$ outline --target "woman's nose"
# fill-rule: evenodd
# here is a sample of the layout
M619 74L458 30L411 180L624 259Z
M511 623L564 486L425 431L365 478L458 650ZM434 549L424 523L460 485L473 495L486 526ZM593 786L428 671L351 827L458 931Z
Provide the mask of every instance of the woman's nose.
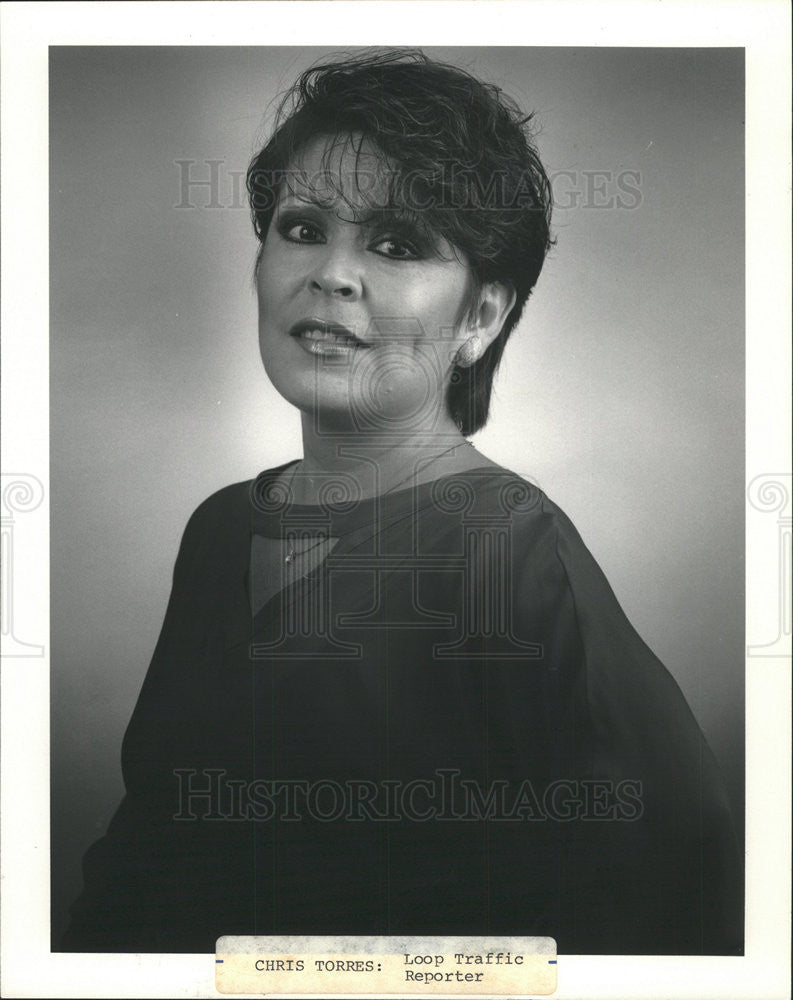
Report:
M323 294L334 298L348 300L356 300L362 296L362 282L360 273L348 256L340 254L333 254L323 259L309 277L309 287L312 292Z

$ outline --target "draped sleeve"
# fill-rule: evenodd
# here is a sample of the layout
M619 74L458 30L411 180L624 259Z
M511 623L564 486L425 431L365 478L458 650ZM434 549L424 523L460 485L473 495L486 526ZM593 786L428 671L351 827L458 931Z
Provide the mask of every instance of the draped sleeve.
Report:
M212 843L195 824L174 822L180 808L175 772L184 768L199 737L207 693L202 665L218 646L218 630L224 619L223 606L229 599L229 583L241 574L236 560L247 541L248 483L238 483L220 490L201 503L188 520L175 561L171 591L160 635L123 741L122 761L125 795L104 836L90 847L83 858L83 891L70 908L71 921L61 941L60 951L196 951L195 923L200 924L208 907L223 921L225 903L238 888L244 899L245 885L235 886L232 879L221 876L212 853ZM199 950L213 951L213 936L204 934Z
M555 564L568 598L557 602L557 632L571 632L576 636L574 660L564 668L575 677L572 698L576 703L575 754L578 779L588 785L589 800L581 820L571 824L556 911L547 931L562 939L568 952L616 951L623 953L743 954L743 899L742 866L724 782L717 762L676 681L637 634L621 608L607 580L567 516L542 494L539 509L545 559ZM536 553L522 564L520 605L530 607L534 601ZM553 574L550 564L542 575Z

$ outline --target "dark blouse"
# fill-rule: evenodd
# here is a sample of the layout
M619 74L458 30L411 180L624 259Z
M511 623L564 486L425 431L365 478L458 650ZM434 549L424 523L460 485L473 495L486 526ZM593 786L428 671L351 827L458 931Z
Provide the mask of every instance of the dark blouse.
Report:
M505 469L474 470L357 503L330 488L321 507L292 505L274 483L282 467L215 493L194 512L183 536L163 630L123 743L124 799L105 836L85 854L83 893L75 903L63 950L211 952L218 936L230 934L550 935L562 953L741 954L743 937L742 869L719 768L675 681L632 629L599 568L568 519L543 493ZM305 548L326 537L321 563L286 586L271 582L263 605L255 598L279 540Z

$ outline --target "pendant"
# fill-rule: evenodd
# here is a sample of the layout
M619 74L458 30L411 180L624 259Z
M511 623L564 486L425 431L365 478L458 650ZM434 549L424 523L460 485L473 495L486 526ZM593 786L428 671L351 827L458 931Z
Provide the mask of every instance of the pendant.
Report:
M290 549L285 557L285 563L287 564L292 562L294 558L295 554L294 549Z

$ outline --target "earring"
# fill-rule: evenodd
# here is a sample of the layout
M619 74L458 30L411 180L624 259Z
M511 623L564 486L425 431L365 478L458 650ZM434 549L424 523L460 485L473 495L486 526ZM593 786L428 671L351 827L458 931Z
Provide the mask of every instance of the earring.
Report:
M455 356L455 363L461 367L470 367L479 359L482 353L482 341L478 335L474 335L462 344Z

